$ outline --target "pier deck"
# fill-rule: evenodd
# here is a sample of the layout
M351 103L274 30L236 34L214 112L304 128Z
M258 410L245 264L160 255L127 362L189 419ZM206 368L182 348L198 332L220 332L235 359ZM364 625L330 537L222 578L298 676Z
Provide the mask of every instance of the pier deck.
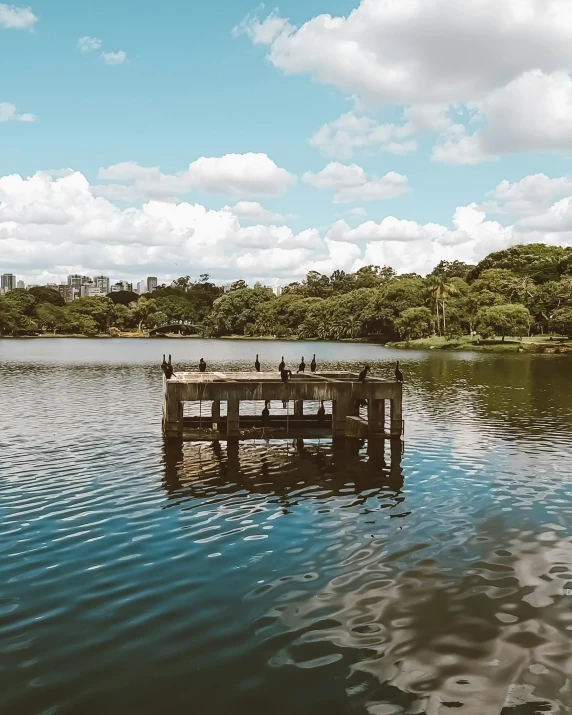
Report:
M403 433L402 404L402 383L369 376L365 382L359 381L356 373L346 371L293 374L285 385L277 372L177 372L168 380L164 379L163 431L166 438L192 441L242 439L263 436L271 438L332 436L363 439L368 438L400 437ZM262 426L262 415L240 414L240 402L266 401L294 403L292 413L289 407L286 415L270 415L268 426ZM332 402L332 413L320 421L317 414L304 414L304 402ZM184 406L186 402L201 404L200 417L184 417ZM360 416L360 404L367 406L367 419ZM221 415L221 402L227 402L226 415ZM389 416L386 415L386 400L389 404ZM207 410L205 403L210 403Z

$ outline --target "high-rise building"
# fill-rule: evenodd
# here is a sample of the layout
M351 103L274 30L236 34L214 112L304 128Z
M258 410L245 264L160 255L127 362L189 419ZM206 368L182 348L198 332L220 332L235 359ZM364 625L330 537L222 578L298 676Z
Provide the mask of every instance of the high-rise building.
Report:
M20 289L25 289L25 283L23 280L19 280L18 282L17 280L17 288Z
M274 289L275 295L278 297L282 295L283 289L281 286L276 286Z
M7 292L13 290L17 287L17 283L16 276L13 274L6 273L1 276L0 281L0 287L2 290L2 292Z
M80 287L80 294L79 292L80 297L96 297L102 295L101 290L96 286L92 284L85 284Z
M137 292L140 296L147 292L147 281L143 279L143 280L139 281L137 285Z
M102 295L107 295L110 291L110 281L109 277L105 276L95 276L93 280L94 285L99 289Z
M125 290L129 292L133 292L133 285L132 283L124 282Z
M64 299L66 303L72 302L75 298L77 294L76 289L71 285L63 284L58 286L58 290L60 294Z
M78 274L68 275L67 282L68 286L72 286L79 293L81 286L84 285L90 284L92 283L91 279L87 276L82 276Z
M156 290L158 284L157 277L148 277L147 280L147 292L151 293L152 292Z

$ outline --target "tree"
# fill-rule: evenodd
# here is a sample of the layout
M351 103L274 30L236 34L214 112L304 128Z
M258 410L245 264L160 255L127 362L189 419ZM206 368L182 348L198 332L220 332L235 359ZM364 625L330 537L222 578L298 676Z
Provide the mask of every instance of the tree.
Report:
M45 303L40 303L36 308L36 319L38 326L41 330L51 330L55 334L58 329L65 329L66 313L64 308L47 302Z
M140 297L137 293L130 291L121 290L109 293L107 296L114 304L119 304L127 306L133 302L137 302Z
M243 288L226 293L214 302L212 311L207 322L207 327L215 336L228 335L244 335L246 330L252 334L256 321L265 302L276 300L273 292L266 288Z
M110 317L114 307L112 300L106 297L95 296L82 298L74 301L66 308L71 321L78 321L79 316L91 319L96 327L96 332L106 332L109 326ZM91 330L91 323L83 321L81 324L89 331ZM80 332L85 332L82 328Z
M446 302L449 297L457 295L459 292L457 285L453 280L447 278L443 275L436 274L430 277L427 282L431 297L435 300L437 323L439 331L441 330L440 325L439 304L441 302L443 322L443 334L446 334Z
M395 322L395 327L401 337L408 340L427 337L433 333L433 317L431 312L427 307L408 308L401 313L399 318Z
M551 317L550 323L551 329L558 333L566 336L572 339L572 306L567 306L556 310Z
M433 276L447 280L454 278L460 278L466 281L468 274L476 267L458 260L450 261L442 260L433 270L429 277Z
M469 281L481 277L482 273L490 269L504 269L521 276L526 275L530 277L537 283L543 283L549 280L558 280L566 271L567 262L572 258L572 249L538 243L534 244L519 245L497 252L491 253L474 268L469 275Z
M34 286L27 291L33 297L38 304L49 304L60 307L65 307L65 301L59 292L45 286Z
M503 343L507 334L520 337L527 334L532 321L530 313L524 305L520 304L503 304L479 309L477 316L477 329L483 337L492 337L496 335L501 335Z
M129 307L134 318L138 324L138 331L141 332L143 324L151 313L157 312L157 304L155 299L149 299L141 297L137 303L131 303Z

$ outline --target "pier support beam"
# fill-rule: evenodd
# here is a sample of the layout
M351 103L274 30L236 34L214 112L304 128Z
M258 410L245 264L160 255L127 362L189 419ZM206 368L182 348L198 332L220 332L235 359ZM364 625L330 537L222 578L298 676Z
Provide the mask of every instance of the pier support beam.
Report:
M294 417L302 417L304 414L304 401L302 400L295 400L294 403Z
M183 432L183 410L184 406L181 400L180 390L176 384L172 386L165 380L165 398L163 412L163 427L164 433L167 438L173 438L178 439L182 438Z
M369 434L373 436L383 436L385 429L385 400L368 399L368 424Z
M344 437L346 429L346 417L353 414L354 411L351 402L348 398L342 397L332 401L332 433L334 437Z
M233 396L229 396L227 406L227 437L239 437L239 418L240 400Z
M221 405L220 400L214 400L212 404L212 426L215 430L215 424L217 429L219 430Z
M400 437L403 431L402 406L401 394L393 397L390 407L390 413L391 425L390 423L391 436Z

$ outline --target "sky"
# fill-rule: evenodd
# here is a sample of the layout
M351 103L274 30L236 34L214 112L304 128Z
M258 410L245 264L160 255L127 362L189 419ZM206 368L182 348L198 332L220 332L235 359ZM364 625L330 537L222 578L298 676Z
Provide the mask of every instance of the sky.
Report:
M30 283L60 282L69 272L133 280L154 274L163 282L182 275L209 273L217 283L241 278L273 285L289 283L310 271L352 271L369 264L390 265L399 272L429 273L439 261L458 259L475 263L490 252L523 242L572 245L572 78L572 1L556 0L282 0L277 7L240 0L183 1L31 0L31 5L0 4L0 202L0 273L11 272Z

